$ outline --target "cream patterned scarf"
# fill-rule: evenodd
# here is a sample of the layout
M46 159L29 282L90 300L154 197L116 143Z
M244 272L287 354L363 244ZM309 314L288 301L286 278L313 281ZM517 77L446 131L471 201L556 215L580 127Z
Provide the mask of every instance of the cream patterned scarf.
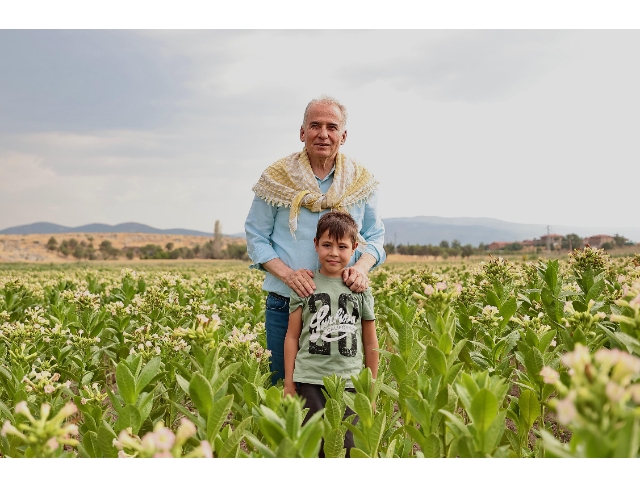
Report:
M328 208L338 211L347 211L348 206L365 201L377 187L378 183L371 174L360 163L340 153L336 157L334 176L332 184L326 194L320 193L317 181L313 172L305 148L303 151L294 153L275 162L264 171L259 180L252 189L257 196L272 205L290 207L290 214L289 225L291 233L295 237L298 215L302 206L314 212L318 212Z

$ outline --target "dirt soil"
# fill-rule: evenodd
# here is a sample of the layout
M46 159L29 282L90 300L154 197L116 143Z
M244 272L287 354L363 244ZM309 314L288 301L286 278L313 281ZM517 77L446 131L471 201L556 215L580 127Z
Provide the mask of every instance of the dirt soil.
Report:
M151 234L137 233L67 233L63 234L0 235L0 262L35 262L50 263L76 262L79 260L71 256L65 257L58 253L47 250L46 243L53 236L59 244L64 240L74 238L79 242L84 241L89 243L90 238L93 238L93 247L97 249L102 241L109 240L115 248L121 249L125 247L140 247L150 244L158 245L164 248L166 244L172 242L176 248L181 247L193 247L198 244L202 246L212 238L210 237L179 235ZM223 237L223 249L230 243L244 243L245 239L239 238ZM119 260L127 260L125 256L120 256Z

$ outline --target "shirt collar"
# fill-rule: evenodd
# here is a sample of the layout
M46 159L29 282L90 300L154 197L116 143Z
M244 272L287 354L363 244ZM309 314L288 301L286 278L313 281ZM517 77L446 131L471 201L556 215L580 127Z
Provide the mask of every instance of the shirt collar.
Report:
M318 176L314 175L318 181L323 182L327 180L330 176L332 176L335 170L335 163L332 168L325 178L321 179Z

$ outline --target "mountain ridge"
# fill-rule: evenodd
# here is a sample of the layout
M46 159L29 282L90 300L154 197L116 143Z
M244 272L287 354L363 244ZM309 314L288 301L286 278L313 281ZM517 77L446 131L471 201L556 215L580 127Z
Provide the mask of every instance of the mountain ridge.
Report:
M488 244L495 241L518 241L537 238L547 233L547 226L543 224L528 224L509 222L493 218L417 216L409 217L383 218L386 232L385 243L406 244L437 245L443 240L457 240L463 244L477 245L481 243ZM0 230L0 234L24 234L95 233L140 233L201 236L212 236L212 233L180 228L160 229L147 225L134 222L126 222L115 225L95 223L74 227L70 227L49 222L38 222L30 224L10 227ZM596 226L592 227L584 227L565 225L555 225L550 228L551 232L565 235L571 233L584 237L601 233L612 235L617 233L635 241L640 241L640 227L623 227L613 228ZM238 232L226 236L244 238L244 232Z

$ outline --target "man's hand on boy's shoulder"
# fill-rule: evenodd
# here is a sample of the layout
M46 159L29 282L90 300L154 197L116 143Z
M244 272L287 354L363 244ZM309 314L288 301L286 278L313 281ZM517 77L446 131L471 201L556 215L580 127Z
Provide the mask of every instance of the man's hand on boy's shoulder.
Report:
M343 280L345 284L351 291L359 293L364 292L369 286L369 279L366 273L361 270L355 266L351 266L344 269L342 274Z

